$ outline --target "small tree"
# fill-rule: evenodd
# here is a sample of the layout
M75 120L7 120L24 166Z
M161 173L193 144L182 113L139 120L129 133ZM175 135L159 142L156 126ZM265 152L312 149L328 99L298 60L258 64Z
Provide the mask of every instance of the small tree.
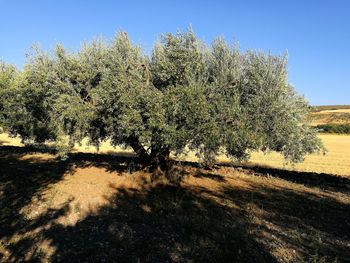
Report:
M155 46L150 57L143 54L141 48L132 44L126 33L121 32L109 43L98 40L86 45L77 53L68 53L59 45L51 55L38 51L33 55L21 73L14 88L9 89L16 99L8 104L23 115L20 119L15 113L8 124L9 129L25 138L30 138L39 141L52 140L72 146L86 136L97 148L102 141L109 140L114 145L124 145L132 148L144 164L167 170L170 153L177 154L192 150L207 163L212 163L219 154L224 154L236 160L248 160L250 152L258 150L268 151L272 150L282 153L287 161L296 162L302 161L305 155L320 151L323 147L314 130L309 127L307 118L309 110L308 103L302 96L298 95L288 81L286 56L275 56L254 51L241 52L238 47L229 45L222 39L216 39L209 48L197 39L191 30L185 33L165 34Z
M8 108L9 103L8 98L10 91L14 85L14 84L16 77L17 72L15 67L11 65L9 65L2 61L0 61L0 133L4 131L7 126L9 117Z
M7 65L7 64L1 61L0 62L0 129L5 126L5 124L8 120L9 117L7 112L4 110L8 107L5 106L9 103L8 100L8 94L10 90L14 85L15 87L16 76L17 78L17 72L15 67L11 65Z

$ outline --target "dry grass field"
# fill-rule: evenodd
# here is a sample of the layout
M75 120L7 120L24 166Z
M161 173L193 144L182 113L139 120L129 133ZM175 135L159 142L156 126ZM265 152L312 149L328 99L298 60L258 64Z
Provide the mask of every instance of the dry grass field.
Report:
M331 110L323 110L319 112L321 113L350 113L350 109L335 109Z
M267 167L298 171L322 173L328 173L350 177L350 135L325 134L321 134L319 135L328 151L326 155L320 154L307 156L304 162L295 165L285 164L283 158L280 154L274 153L265 154L263 153L253 153L249 163L243 164L251 166L257 165ZM129 149L124 149L119 147L115 148L107 143L103 143L100 149L100 153L109 153L113 154L122 153L133 154ZM0 134L0 145L23 146L18 138L10 138L5 134ZM98 153L94 147L88 145L86 141L80 146L76 145L75 152ZM178 160L183 161L190 161L197 162L198 160L195 155L196 154L190 152L187 156L182 156L178 157ZM224 156L219 158L219 162L224 163L230 162L230 160Z
M319 136L323 142L328 151L326 155L318 154L307 156L304 162L295 165L285 164L283 157L279 154L274 152L267 154L256 152L252 153L252 156L249 162L243 165L253 166L255 165L273 168L278 168L288 170L322 173L328 173L350 177L350 135L321 134ZM184 160L198 161L194 154L190 153L188 156L181 158ZM229 159L224 156L218 159L223 163L230 163Z
M322 173L328 173L346 176L350 177L350 135L323 134L319 135L328 151L325 155L313 155L307 156L304 162L294 166L288 165L284 165L283 158L279 154L273 153L266 155L259 153L254 153L251 159L251 163L255 164L271 166L272 167L300 171L304 171Z

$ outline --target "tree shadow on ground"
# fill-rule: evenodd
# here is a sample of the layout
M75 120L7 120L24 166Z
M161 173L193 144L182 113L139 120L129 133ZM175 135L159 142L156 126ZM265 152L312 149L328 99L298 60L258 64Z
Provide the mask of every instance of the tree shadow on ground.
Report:
M298 261L333 262L335 259L338 262L349 262L350 258L350 218L349 220L350 208L349 203L344 203L332 197L324 196L301 191L270 187L266 186L249 191L242 191L242 189L224 187L222 190L223 198L227 198L233 200L239 200L247 205L247 209L253 211L252 215L255 219L252 223L255 227L254 233L257 238L268 247L275 242L280 242L284 246L300 253Z
M87 154L74 154L66 161L55 159L37 162L33 160L20 158L36 149L25 149L0 147L0 239L2 243L0 247L6 249L7 256L0 249L0 262L3 257L9 262L30 261L43 261L46 252L41 250L37 245L46 242L52 250L49 260L55 262L238 262L265 262L288 261L282 257L278 257L278 248L286 248L290 251L296 250L293 261L330 261L347 262L349 258L350 209L348 205L335 198L281 187L273 187L266 184L256 184L248 177L239 179L252 186L245 188L230 184L228 179L215 172L207 173L204 169L195 174L193 178L209 180L220 187L214 188L184 184L177 187L163 184L145 184L142 188L120 187L114 189L115 193L109 200L108 204L91 213L73 225L65 225L58 223L56 219L69 212L69 203L64 203L59 209L49 209L46 213L35 219L25 218L20 212L23 207L31 201L32 196L36 195L46 188L62 179L65 173L74 172L75 168L94 166L113 171L125 172L137 161L134 157ZM311 187L318 184L310 182Z
M33 162L30 160L22 160L21 158L27 154L34 153L46 153L50 150L37 149L33 147L0 146L0 151L0 215L0 238L3 244L19 233L24 233L28 225L33 223L29 220L24 218L20 212L22 208L31 202L32 197L50 185L60 180L65 172L69 169L68 163L59 163L55 161L39 162ZM27 246L31 246L32 240L21 240L19 246L22 249L14 248L7 248L16 253L20 250L26 250ZM4 251L0 251L0 261L3 256ZM35 223L40 225L40 222Z
M261 262L275 262L274 258L245 231L249 228L238 211L230 209L185 188L166 185L158 185L150 188L141 190L131 189L117 189L117 193L111 201L111 205L101 208L97 214L89 216L72 227L64 227L60 225L56 225L46 232L45 237L53 241L52 244L56 249L53 261L74 262L72 255L78 255L81 262L111 261L134 262L184 262L190 260L197 262L238 262L253 262L257 259ZM73 252L71 247L77 247Z
M65 210L56 211L50 210L48 215L38 219L34 222L22 215L21 210L23 208L31 202L33 197L41 198L41 193L51 185L60 181L66 173L73 173L76 168L83 167L93 166L105 168L110 171L123 172L128 169L128 163L134 161L134 158L126 157L122 155L113 157L105 155L89 154L71 154L69 158L64 161L57 158L52 158L41 160L36 156L30 157L26 156L33 154L56 154L56 150L47 146L43 147L31 146L22 147L12 146L0 146L0 241L6 243L12 238L19 234L25 234L30 227L44 225L61 215ZM7 247L8 250L13 252L13 261L24 260L24 255L34 243L29 240L23 239L14 247ZM0 242L0 263L4 252Z
M350 194L350 179L342 176L334 175L336 174L320 173L310 172L294 171L276 168L271 167L263 165L237 164L229 163L220 163L219 166L227 166L235 168L240 170L248 174L261 176L268 177L273 177L278 178L289 181L294 183L301 184L311 187L317 187L326 190L332 190L345 192Z

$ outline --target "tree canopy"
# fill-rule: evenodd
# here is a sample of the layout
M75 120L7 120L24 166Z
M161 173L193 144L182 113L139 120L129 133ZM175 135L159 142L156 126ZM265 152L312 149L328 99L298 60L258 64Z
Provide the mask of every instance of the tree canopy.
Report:
M198 40L193 32L189 31L172 34L164 34L154 47L151 55L145 55L140 47L133 44L125 32L119 32L112 41L96 40L86 44L77 52L68 52L60 44L50 53L34 48L22 71L4 63L0 63L0 120L2 128L14 135L19 135L26 142L55 142L61 150L68 151L84 138L89 138L90 143L98 147L104 141L109 140L113 146L121 145L130 146L144 163L162 165L167 162L170 153L179 154L194 150L204 162L211 163L222 153L235 160L247 160L251 151L279 151L288 162L301 162L305 155L317 152L324 149L314 129L310 128L308 118L309 106L305 98L298 94L288 81L287 58L252 50L242 52L238 46L229 44L223 38L218 38L209 46Z

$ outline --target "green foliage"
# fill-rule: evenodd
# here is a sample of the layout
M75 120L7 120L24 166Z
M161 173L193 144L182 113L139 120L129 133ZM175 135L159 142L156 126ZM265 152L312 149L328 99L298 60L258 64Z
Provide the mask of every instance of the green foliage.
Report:
M109 139L113 145L130 145L143 160L167 160L170 152L177 154L192 150L207 163L215 161L216 156L223 153L234 159L241 160L249 158L249 153L254 150L275 151L281 152L287 160L294 162L302 161L305 155L320 151L323 147L314 130L309 128L307 119L309 104L288 84L287 61L285 57L253 51L242 52L236 45L231 46L222 39L216 39L210 47L197 40L195 34L190 30L184 33L165 34L155 46L150 57L143 54L141 48L132 44L125 32L120 32L110 43L99 40L84 45L79 52L69 53L60 45L49 55L36 48L23 70L19 72L9 66L1 66L0 87L3 95L0 104L5 127L14 134L18 134L25 140L40 142L51 140L57 142L60 149L67 150L86 136L97 148L102 141Z
M11 65L8 65L1 61L0 62L0 127L5 125L5 123L7 118L7 114L5 110L7 107L9 96L10 91L15 85L15 84L17 77L17 71L15 67Z
M323 125L317 125L316 128L319 132L326 133L346 134L350 134L350 125L348 124L325 124Z

